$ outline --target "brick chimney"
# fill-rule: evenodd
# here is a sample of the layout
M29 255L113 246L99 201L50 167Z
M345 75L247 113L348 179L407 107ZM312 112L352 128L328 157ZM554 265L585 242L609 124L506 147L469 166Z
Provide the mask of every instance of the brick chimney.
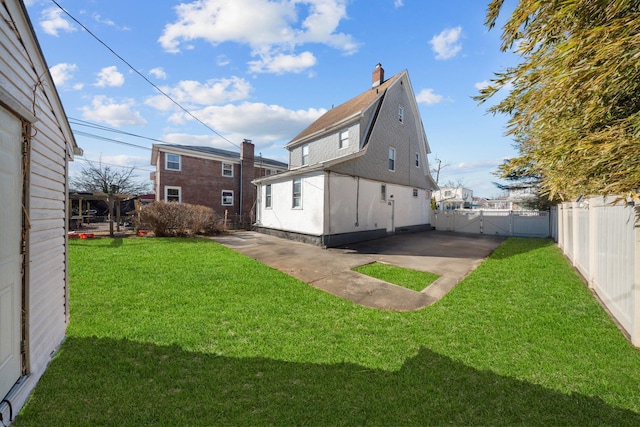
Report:
M384 82L384 70L379 62L378 64L376 64L375 68L372 73L372 88L374 88L380 85Z
M244 139L240 148L240 158L242 166L241 199L240 201L242 217L241 221L245 226L251 224L251 219L253 214L252 210L256 197L256 188L251 181L255 178L254 161L254 151L255 147L251 140Z

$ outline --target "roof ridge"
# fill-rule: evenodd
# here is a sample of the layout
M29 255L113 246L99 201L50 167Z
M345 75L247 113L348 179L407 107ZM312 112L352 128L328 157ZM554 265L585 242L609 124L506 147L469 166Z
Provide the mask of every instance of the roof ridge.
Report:
M296 144L298 141L316 133L321 132L345 119L363 111L380 97L384 94L384 93L406 70L399 72L387 79L379 85L371 88L342 103L335 107L333 107L313 122L285 145L286 148Z

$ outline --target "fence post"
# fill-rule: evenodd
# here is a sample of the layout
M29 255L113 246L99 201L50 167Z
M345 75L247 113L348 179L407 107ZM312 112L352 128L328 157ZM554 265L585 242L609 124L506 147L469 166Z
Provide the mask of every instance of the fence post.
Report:
M595 286L595 281L597 277L599 265L598 260L598 248L600 244L600 238L601 230L599 230L599 223L600 207L601 201L599 197L594 197L587 200L588 218L588 232L589 238L588 245L589 269L587 277L586 276L588 287L592 290Z
M633 312L633 319L631 335L631 341L633 345L640 347L640 206L634 206L635 216L635 225L634 229L635 233L634 257L635 269L635 278L632 290L634 296L632 296L634 305Z

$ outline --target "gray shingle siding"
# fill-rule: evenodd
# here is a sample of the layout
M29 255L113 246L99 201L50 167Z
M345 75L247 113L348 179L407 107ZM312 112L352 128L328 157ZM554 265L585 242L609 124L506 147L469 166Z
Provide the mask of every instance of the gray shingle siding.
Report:
M334 166L333 171L359 176L379 181L421 188L429 188L425 173L426 160L425 155L426 150L422 138L424 134L418 111L413 111L414 102L407 91L408 85L402 84L398 81L388 89L386 94L367 147L365 155L345 163ZM396 149L396 166L395 171L388 171L388 154L390 146ZM398 108L401 104L404 108L404 123L398 121ZM420 156L420 167L415 167L415 157L416 151ZM373 111L367 113L373 114Z
M357 152L359 150L360 132L360 123L356 122L346 126L336 128L336 131L332 133L319 138L297 146L291 149L289 163L292 168L302 166L302 148L305 144L309 146L309 165L324 162ZM341 149L339 147L340 133L348 130L349 134L349 142L348 147Z

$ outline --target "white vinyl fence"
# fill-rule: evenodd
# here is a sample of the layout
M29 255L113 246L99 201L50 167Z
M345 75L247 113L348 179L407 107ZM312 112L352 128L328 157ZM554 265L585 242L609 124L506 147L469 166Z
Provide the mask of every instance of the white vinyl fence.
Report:
M480 210L455 210L453 211L441 211L435 212L435 224L436 230L502 236L537 237L551 237L551 225L549 211L502 211Z
M557 215L557 241L560 248L583 276L588 283L629 336L633 345L640 346L640 206L626 205L624 201L616 201L615 197L595 197L579 202L564 203L558 206Z

